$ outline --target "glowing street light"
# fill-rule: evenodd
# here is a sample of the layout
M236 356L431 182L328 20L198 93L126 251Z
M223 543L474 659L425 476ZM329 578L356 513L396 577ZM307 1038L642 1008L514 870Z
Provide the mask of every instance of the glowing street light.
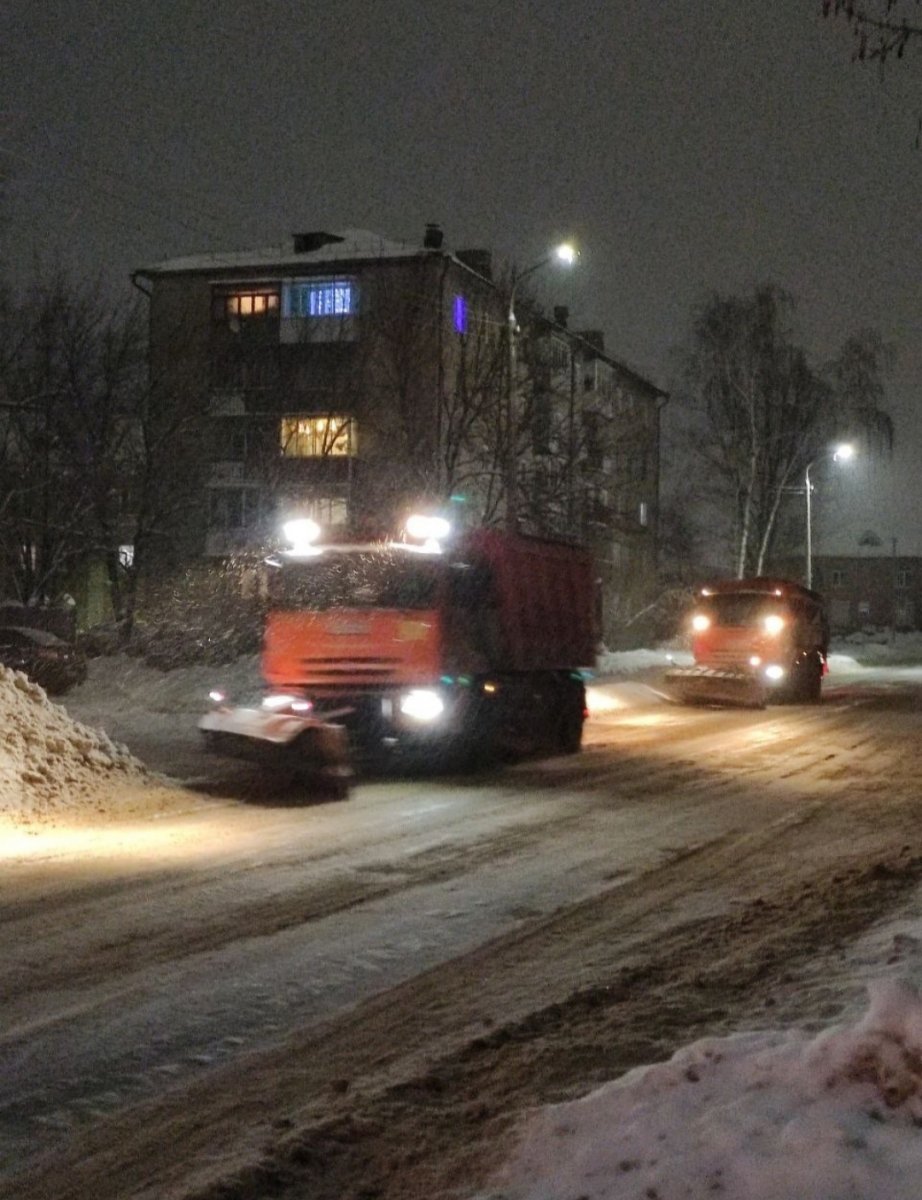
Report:
M505 405L506 445L505 461L506 517L507 528L514 533L517 529L517 457L515 441L515 404L516 342L517 324L515 314L515 299L518 286L523 280L551 263L566 266L573 266L578 258L578 250L572 242L564 242L559 244L547 255L520 273L514 278L509 291L506 328L507 350L507 372Z
M818 459L813 459L808 464L805 471L806 519L806 586L812 589L812 484L810 478L810 471ZM840 443L829 448L833 462L847 462L853 459L856 453L855 447L849 443Z

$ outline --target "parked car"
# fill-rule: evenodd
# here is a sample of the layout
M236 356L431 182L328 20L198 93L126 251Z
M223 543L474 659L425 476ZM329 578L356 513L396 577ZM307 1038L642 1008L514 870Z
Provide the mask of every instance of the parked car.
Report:
M52 695L58 695L85 681L87 676L87 665L85 657L79 649L48 631L20 626L2 626L0 630L0 664L14 670L22 671Z

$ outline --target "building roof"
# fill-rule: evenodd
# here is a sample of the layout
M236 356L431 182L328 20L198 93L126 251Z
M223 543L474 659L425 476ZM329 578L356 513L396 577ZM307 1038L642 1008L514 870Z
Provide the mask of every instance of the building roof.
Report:
M417 258L430 255L440 255L496 287L487 266L485 275L474 257L487 252L453 251L442 248L440 235L438 246L389 239L370 230L346 229L338 231L322 231L294 236L284 244L249 250L198 254L172 258L137 268L132 276L150 277L180 274L214 274L224 272L282 270L299 271L334 267L338 264ZM640 385L659 397L666 398L668 394L651 381L638 369L592 345L585 335L556 326L568 339L592 348L594 353ZM299 242L305 243L310 249L296 249Z
M168 259L138 268L135 273L146 276L166 274L263 269L270 267L289 268L317 267L339 262L372 261L388 258L412 258L434 251L424 248L421 244L391 240L369 230L349 229L315 235L327 239L315 249L298 252L294 250L295 238L284 244L252 250L197 254Z

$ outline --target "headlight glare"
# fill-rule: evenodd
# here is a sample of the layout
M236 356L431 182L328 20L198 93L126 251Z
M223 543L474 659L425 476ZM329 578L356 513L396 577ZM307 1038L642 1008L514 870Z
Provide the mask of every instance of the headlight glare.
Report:
M428 689L414 689L405 693L400 697L399 706L400 712L405 716L422 723L428 723L434 721L444 712L445 706L444 700L438 692Z

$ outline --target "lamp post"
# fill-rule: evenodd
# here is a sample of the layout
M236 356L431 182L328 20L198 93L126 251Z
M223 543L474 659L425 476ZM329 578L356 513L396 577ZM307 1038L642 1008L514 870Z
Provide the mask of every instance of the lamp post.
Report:
M515 417L516 341L515 299L518 286L523 280L554 261L562 265L572 265L576 260L578 253L573 244L564 242L558 245L547 255L514 277L509 291L506 326L507 349L505 411L505 434L506 440L505 463L506 523L509 532L516 532L518 523L516 422Z
M812 589L812 484L810 478L810 471L818 459L813 459L807 465L805 472L806 518L806 586ZM840 443L832 449L832 457L834 462L843 462L851 460L855 454L855 447L848 443Z

